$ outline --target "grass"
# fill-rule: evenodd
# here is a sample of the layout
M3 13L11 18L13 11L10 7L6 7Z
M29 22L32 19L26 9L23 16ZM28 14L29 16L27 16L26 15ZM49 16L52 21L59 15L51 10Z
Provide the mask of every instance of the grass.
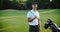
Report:
M29 26L27 20L27 16L26 16L28 11L26 10L20 10L22 11L18 10L11 10L13 11L9 10L2 10L4 11L0 11L0 32L28 32ZM48 18L51 18L55 24L56 23L60 28L60 22L59 24L60 18L60 13L59 9L46 9L42 10L38 10L40 14L40 17L42 21L41 22L42 26L41 24L42 32L50 32L51 31L50 28L46 29L48 30L44 29L44 25Z

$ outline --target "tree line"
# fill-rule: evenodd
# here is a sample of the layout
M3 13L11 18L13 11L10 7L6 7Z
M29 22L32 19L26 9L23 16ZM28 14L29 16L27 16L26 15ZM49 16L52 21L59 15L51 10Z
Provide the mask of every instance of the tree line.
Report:
M7 9L19 9L20 10L31 9L31 6L33 2L37 2L39 7L37 8L40 9L53 9L51 8L56 9L56 8L59 9L60 7L60 1L59 3L60 0L52 0L52 2L49 1L51 0L28 0L24 2L25 1L21 2L23 0L19 0L19 2L15 0L0 0L0 10Z

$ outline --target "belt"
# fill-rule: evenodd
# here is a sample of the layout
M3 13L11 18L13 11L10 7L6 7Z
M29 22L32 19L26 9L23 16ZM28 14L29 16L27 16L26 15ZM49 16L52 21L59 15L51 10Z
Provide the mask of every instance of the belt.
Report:
M37 25L28 25L34 27L39 26Z

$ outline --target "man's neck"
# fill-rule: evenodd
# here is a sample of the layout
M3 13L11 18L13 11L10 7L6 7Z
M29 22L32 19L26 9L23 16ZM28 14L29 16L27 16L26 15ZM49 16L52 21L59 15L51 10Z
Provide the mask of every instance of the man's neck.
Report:
M36 9L32 9L34 11L38 11Z

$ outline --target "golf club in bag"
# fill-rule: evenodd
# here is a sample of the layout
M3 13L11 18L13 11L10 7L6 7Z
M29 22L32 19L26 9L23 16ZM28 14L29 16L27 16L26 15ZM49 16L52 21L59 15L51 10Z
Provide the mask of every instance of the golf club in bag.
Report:
M60 29L56 26L57 25L53 23L51 19L48 19L44 26L44 27L46 30L49 26L52 31L53 32L60 32Z

